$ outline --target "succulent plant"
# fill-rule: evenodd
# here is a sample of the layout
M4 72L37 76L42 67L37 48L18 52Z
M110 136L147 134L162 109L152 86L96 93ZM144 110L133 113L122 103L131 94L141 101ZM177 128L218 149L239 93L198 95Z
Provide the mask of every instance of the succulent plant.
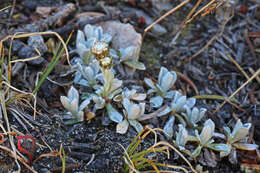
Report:
M103 42L104 44L104 45L109 43L111 41L112 37L111 35L106 33L104 35L102 28L100 27L94 26L87 24L84 28L84 32L83 32L80 30L78 30L76 41L76 46L78 54L82 57L91 56L90 51L92 45L97 41Z
M140 119L143 114L144 114L145 108L145 103L141 103L137 104L132 103L128 98L124 98L123 101L124 111L125 119L121 122L117 124L117 133L124 134L125 134L129 126L129 124L133 126L136 130L139 133L143 128L143 127L138 121L139 117Z
M251 123L249 123L243 124L240 119L238 119L234 127L232 133L229 127L224 127L224 131L226 136L228 148L230 149L226 152L221 152L221 157L227 156L227 155L231 154L231 151L235 152L235 150L236 148L242 150L256 150L258 147L258 145L254 144L249 144L242 140L245 139L249 132L250 126L251 128Z
M168 91L174 84L177 78L177 76L175 72L173 71L168 71L165 67L161 67L158 79L158 82L155 84L151 79L147 78L144 79L145 82L151 89L148 90L148 94L155 93L157 93L157 96L151 98L150 101L152 105L152 107L159 107L162 105L164 97L165 98L172 98L174 93L174 91Z
M103 86L96 90L96 96L93 97L93 101L95 102L95 108L98 109L103 109L105 106L108 113L109 118L113 121L118 123L122 121L123 117L112 105L110 102L112 101L115 96L121 93L122 89L121 90L122 81L115 78L113 72L109 69L104 69L103 72L104 82Z
M175 143L178 147L180 150L184 150L185 148L185 146L189 138L188 132L187 131L183 125L181 124L177 125L179 126L179 132L176 132L176 139Z
M124 49L121 49L119 50L121 55L120 58L119 62L131 68L140 70L144 70L146 69L144 64L138 61L139 51L137 47L135 46L130 46Z
M181 93L175 90L174 92L173 90L173 99L171 103L170 102L170 106L168 106L166 110L159 115L157 116L162 116L168 114L170 112L174 115L176 115L176 113L181 113L186 111L186 108L191 108L195 105L196 101L196 99L194 98L188 98L187 100L187 97L182 95Z
M197 107L193 107L192 109L186 106L186 112L181 114L183 115L183 116L190 127L196 127L198 122L203 118L207 110L208 109L202 108L198 109Z
M81 63L77 63L77 66L78 70L75 75L74 82L74 83L93 88L95 88L97 89L98 87L96 79L101 76L101 73L99 73L99 63L96 61L95 61L86 66L82 65Z
M221 143L214 143L214 141L212 138L214 133L215 127L215 126L214 122L210 119L206 120L208 121L205 121L204 125L200 134L199 135L197 130L195 130L195 133L197 141L199 144L197 147L191 154L192 157L195 158L200 154L202 148L204 147L209 148L216 151L223 152L228 152L229 150L229 146L228 148L227 144Z
M67 124L73 124L79 122L84 121L84 114L83 110L90 102L90 100L88 99L84 100L79 107L79 94L77 90L72 86L69 91L67 97L65 96L61 96L60 99L63 106L69 111L67 116L65 116L63 117L70 120L65 122Z

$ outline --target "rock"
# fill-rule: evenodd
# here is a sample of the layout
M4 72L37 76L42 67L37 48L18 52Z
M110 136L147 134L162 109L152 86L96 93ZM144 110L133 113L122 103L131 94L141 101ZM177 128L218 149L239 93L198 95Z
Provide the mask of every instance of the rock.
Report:
M18 54L19 58L25 59L34 57L38 55L33 48L30 47L26 45L25 45L19 50ZM27 62L28 64L35 65L43 65L43 62L46 60L42 57L40 57L34 60L28 61Z
M109 33L112 37L112 47L117 50L118 50L121 48L126 48L130 46L135 46L139 48L139 51L142 43L142 38L141 34L137 33L132 25L119 22L115 21L107 21L109 22L105 22L101 25L105 33Z
M44 41L41 35L37 35L33 36L30 36L28 40L28 46L29 46L35 49L38 49L41 54L43 54L48 51L48 49L44 42Z
M103 27L104 32L109 34L112 36L111 47L117 50L126 48L130 46L134 46L137 47L137 56L134 60L138 61L142 43L142 38L141 34L137 33L132 25L128 24L126 24L116 21L109 21L102 24L102 29ZM124 66L119 66L118 69L122 76L133 76L135 69L129 68Z

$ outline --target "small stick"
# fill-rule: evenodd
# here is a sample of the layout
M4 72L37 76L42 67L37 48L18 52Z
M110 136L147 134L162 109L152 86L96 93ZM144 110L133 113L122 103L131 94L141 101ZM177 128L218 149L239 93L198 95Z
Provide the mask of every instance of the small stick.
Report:
M191 0L186 0L184 1L177 6L171 10L169 11L154 22L147 27L146 27L144 31L144 36L145 34L145 33L151 29L154 25L159 23L165 18L173 13L186 4Z
M250 67L249 66L249 70L252 75L256 72ZM256 79L260 86L260 80L259 76L256 76Z
M228 97L228 99L224 101L221 105L217 107L215 111L214 110L213 114L218 112L224 105L227 101L228 100L229 100L234 97L237 93L249 83L257 76L260 74L260 67L254 75L253 75L242 85L232 94Z

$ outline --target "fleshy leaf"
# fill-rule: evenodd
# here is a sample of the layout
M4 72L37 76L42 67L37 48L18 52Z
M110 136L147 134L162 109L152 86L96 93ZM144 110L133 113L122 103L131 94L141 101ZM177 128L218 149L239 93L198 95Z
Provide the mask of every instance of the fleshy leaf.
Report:
M179 148L183 150L187 141L188 141L189 135L188 137L188 133L184 126L181 124L177 125L179 126L179 130L176 134L176 144Z
M232 145L236 148L242 150L246 150L250 151L255 150L258 148L258 145L254 144L242 143L233 143Z
M80 106L79 109L81 111L91 102L89 101L91 100L87 99L83 101Z
M240 119L238 120L237 121L237 122L233 130L231 136L232 134L232 137L230 141L230 143L233 143L238 141L242 139L246 136L248 135L249 130L251 126L251 124L249 123L247 123L243 125Z
M111 120L117 123L121 122L123 120L123 116L115 109L113 108L111 104L107 104L106 107L106 109L108 113L108 115L110 119Z
M140 113L141 111L141 107L140 109L139 105L135 104L132 103L130 107L128 109L128 114L127 118L130 119L134 120L138 118L139 118Z
M77 90L72 86L71 86L70 90L68 92L68 98L70 101L71 103L73 99L74 101L74 98L77 102L78 105L79 99L79 94Z
M175 120L174 116L171 116L170 118L166 123L163 129L168 138L172 138L173 136L173 130L174 120Z
M60 99L63 106L68 110L70 110L71 105L67 97L63 96L61 96Z
M188 98L186 101L186 106L190 108L192 108L196 103L196 99L194 98Z
M156 88L153 81L152 80L148 78L144 78L144 82L151 88L155 89Z
M152 107L153 107L157 108L161 106L163 102L163 98L160 96L155 96L157 97L153 97L150 99L150 103L152 103Z
M165 76L168 71L165 67L161 67L160 70L158 78L158 83L160 86L163 82L162 79L163 81L163 76Z
M138 61L132 60L127 60L123 62L124 64L131 68L141 70L145 70L146 69L144 64Z
M127 132L129 125L128 121L126 119L124 120L123 121L118 123L116 128L116 132L120 134L125 134Z
M71 106L69 110L73 115L77 115L78 111L79 111L78 106L78 101L75 99L71 102Z
M136 93L130 97L132 98L130 99L138 101L142 101L146 99L146 94L140 93Z
M203 147L199 145L192 153L191 156L192 158L196 158L200 153L202 148Z
M166 92L167 91L173 86L177 78L177 76L175 72L168 72L162 77L161 82L160 84L159 82L159 84L162 89L162 91Z
M230 145L221 143L217 144L211 144L207 146L213 150L221 152L228 153L227 155L230 153L231 149Z
M133 126L138 133L142 131L143 129L143 127L138 121L134 120L129 120L130 125Z
M210 119L208 119L204 124L203 128L200 135L200 142L203 146L204 145L210 140L213 135L215 127L215 126L214 122Z

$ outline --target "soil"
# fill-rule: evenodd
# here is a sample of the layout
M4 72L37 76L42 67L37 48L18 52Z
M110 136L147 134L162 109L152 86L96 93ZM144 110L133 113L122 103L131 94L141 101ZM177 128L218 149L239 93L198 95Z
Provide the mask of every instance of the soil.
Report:
M260 8L258 0L240 0L235 4L231 4L235 15L226 24L222 34L212 44L193 59L188 59L202 48L221 29L221 22L217 21L216 16L222 14L215 9L205 16L196 17L190 24L185 27L177 39L173 41L179 26L196 2L194 0L159 23L168 30L166 34L160 35L149 31L144 37L139 61L146 65L147 71L137 71L131 80L141 83L144 77L157 78L161 66L179 72L195 84L198 93L188 84L187 80L182 78L178 79L175 87L189 97L206 94L219 95L227 97L237 90L247 79L230 59L226 55L230 54L245 71L250 78L251 74L250 69L257 71L260 67L259 41L260 33ZM33 136L37 142L35 153L31 147L32 143L29 139L29 149L33 154L34 160L43 154L59 151L62 144L66 155L66 172L105 172L124 172L123 145L126 149L138 133L131 127L125 135L116 134L116 124L105 121L106 117L102 111L98 112L95 118L71 126L65 125L62 121L62 115L65 111L60 102L60 95L66 95L71 83L71 77L62 78L58 76L70 69L64 57L54 70L49 77L65 85L58 85L48 80L44 82L37 94L37 113L35 121L33 117L33 109L23 101L16 101L8 107L8 119L12 130ZM60 7L68 3L76 3L76 10L70 13L60 25L53 25L42 31L52 30L57 31L65 41L72 29L76 30L83 27L75 24L75 17L79 14L88 11L105 13L106 6L111 6L116 9L122 9L122 14L126 16L130 13L123 10L129 8L142 10L154 19L164 14L166 10L159 11L150 0L123 1L109 0L100 5L101 1L89 0L16 0L10 1L6 0L0 5L0 9L11 5L15 6L0 12L0 39L22 29L28 25L44 18L35 12L37 7ZM207 108L207 118L211 118L215 122L217 131L223 132L223 125L234 125L235 120L239 118L244 122L252 122L252 127L250 133L251 142L260 145L260 83L255 79L244 87L234 97L239 101L235 106L227 103L215 114L214 110L223 102L219 100L212 100L198 99L196 105ZM11 83L14 87L27 92L32 92L38 72L43 71L51 60L53 53L44 53L42 63L27 63L17 75L12 77ZM212 172L240 172L241 163L259 164L260 159L256 161L251 155L246 152L238 151L238 164L231 164L227 158L217 161L216 167L212 168L206 160L203 169ZM52 172L61 172L62 162L59 156L52 157L48 156L33 162L30 166L39 173ZM115 18L123 22L132 24L138 33L144 34L144 28L149 25L142 24L137 16L132 17L114 17L110 16L86 22L95 24L103 20L111 20ZM0 150L0 172L12 172L18 169L14 159L10 157L8 151ZM169 159L164 155L158 155L153 157L163 163L178 165L190 169L172 150ZM162 128L168 118L164 116L161 120L157 118L142 124ZM153 135L149 135L141 144L137 151L145 150L155 143ZM71 60L78 55L74 52L76 32L74 32L68 45ZM11 148L8 136L5 136L6 140L1 145ZM169 0L169 4L173 7L177 6L180 2ZM202 161L189 159L194 167ZM20 163L22 172L30 172L24 165ZM56 39L50 35L43 38L46 43L49 38ZM13 50L13 58L19 58L18 53ZM0 116L0 121L6 127L4 118ZM19 39L22 43L27 44L27 39ZM160 133L159 138L163 140L168 140ZM7 52L9 43L4 43ZM17 144L18 140L14 136L14 143ZM29 102L33 105L33 101L27 97ZM23 144L25 148L26 139ZM206 4L202 3L200 7Z

